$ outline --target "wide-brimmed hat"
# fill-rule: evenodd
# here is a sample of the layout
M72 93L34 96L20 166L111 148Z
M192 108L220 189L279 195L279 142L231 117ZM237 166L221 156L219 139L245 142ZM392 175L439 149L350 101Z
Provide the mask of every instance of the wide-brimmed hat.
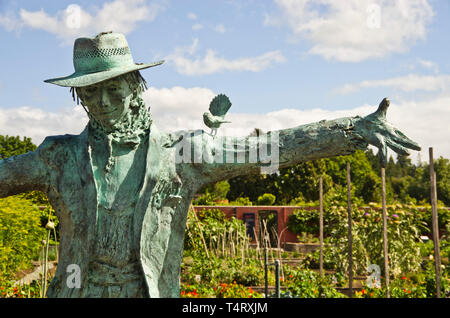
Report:
M134 63L126 38L123 34L111 32L102 32L94 38L79 38L75 40L73 55L73 60L75 72L69 76L45 80L45 82L54 84L65 87L82 87L91 85L131 72L153 67L161 64L165 61L160 61L148 64L140 63Z

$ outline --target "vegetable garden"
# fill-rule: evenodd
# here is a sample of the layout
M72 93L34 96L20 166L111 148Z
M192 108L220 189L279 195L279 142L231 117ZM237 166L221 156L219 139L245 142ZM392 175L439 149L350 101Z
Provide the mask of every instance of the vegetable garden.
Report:
M387 226L387 239L389 255L389 289L386 288L386 274L384 270L382 205L365 200L358 186L351 190L351 204L352 270L355 286L349 295L349 260L348 237L349 231L347 197L345 187L331 181L333 175L331 171L325 181L327 185L323 200L323 273L320 272L320 249L308 254L283 250L278 236L274 245L267 230L270 226L265 227L262 234L251 241L244 223L236 218L227 218L220 210L207 208L197 213L190 209L187 220L182 267L180 296L195 298L258 298L275 296L276 274L271 265L268 275L269 292L265 296L265 250L268 255L268 262L280 261L279 283L281 287L280 297L305 298L341 298L345 297L370 298L383 298L389 296L393 298L428 298L437 296L433 237L432 207L424 201L397 202L390 196L395 190L395 186L388 185ZM0 297L15 297L22 298L43 297L54 272L48 265L58 263L57 247L59 236L58 221L45 195L39 192L32 192L0 199ZM450 276L449 269L450 247L450 210L437 201L438 230L441 262L440 283L440 297L450 297ZM303 191L295 193L288 185L281 194L280 186L273 194L259 195L253 201L246 195L234 196L228 204L239 205L262 204L266 205L279 204L280 196L287 198L295 196L292 205L319 205L318 201L306 197L314 197L313 188L318 193L317 180L310 186L303 185ZM299 208L288 219L288 230L298 235L298 241L305 243L319 243L320 211ZM228 183L219 183L201 193L192 204L226 204L227 193L236 193L233 180ZM30 150L34 145L14 139L17 148L9 149L4 157ZM34 270L41 264L37 280L21 283L21 279ZM446 189L448 181L440 170L439 189ZM281 175L278 186L289 179ZM363 180L363 176L355 176L356 181ZM378 197L365 193L366 198ZM372 174L367 180L376 180ZM407 194L403 194L406 199L410 198Z

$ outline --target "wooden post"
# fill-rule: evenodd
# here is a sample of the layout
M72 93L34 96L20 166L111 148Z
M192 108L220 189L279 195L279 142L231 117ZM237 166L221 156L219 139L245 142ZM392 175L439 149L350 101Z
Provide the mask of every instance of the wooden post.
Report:
M383 240L384 262L385 275L386 289L386 297L390 299L389 280L389 275L388 252L388 248L387 225L387 219L386 196L386 191L385 172L385 168L381 167L382 190L382 206L383 228Z
M268 295L268 259L267 246L265 246L264 249L264 260L265 278L265 298L266 298L270 297Z
M276 298L280 298L280 260L275 260L275 264L274 262L275 267L275 271L276 287Z
M44 263L44 275L43 294L43 298L47 297L46 296L47 288L48 270L48 253L50 238L50 230L47 230L47 239L45 248Z
M323 277L323 225L323 178L324 177L320 176L319 183L319 234L320 246L319 267L319 272L321 277Z
M440 298L440 282L441 262L440 257L439 234L438 218L437 205L437 199L436 178L436 174L434 170L433 148L431 147L429 148L430 172L431 203L432 209L432 231L434 247L435 270L436 280L436 297Z
M351 198L351 187L350 168L350 164L348 161L347 166L347 198L348 210L347 208L348 214L348 252L349 252L348 256L348 260L349 264L348 263L349 281L349 289L350 297L353 297L353 270L352 247L352 218L351 213L352 215Z
M196 214L195 210L191 204L190 209L193 214L199 229L201 238L203 243L207 258L209 259L210 257L208 252L208 248L206 242L204 238L202 229L201 224Z

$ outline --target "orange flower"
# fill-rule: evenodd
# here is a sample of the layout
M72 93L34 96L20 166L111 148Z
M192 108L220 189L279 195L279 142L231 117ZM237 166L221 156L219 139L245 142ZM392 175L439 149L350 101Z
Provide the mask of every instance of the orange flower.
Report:
M408 290L408 294L411 294L411 292L412 291Z
M370 297L373 297L373 293L370 293Z
M366 294L368 292L364 289L362 289L362 294Z
M293 278L293 275L291 274L290 273L289 278Z
M405 280L408 279L404 276L400 278L403 280Z

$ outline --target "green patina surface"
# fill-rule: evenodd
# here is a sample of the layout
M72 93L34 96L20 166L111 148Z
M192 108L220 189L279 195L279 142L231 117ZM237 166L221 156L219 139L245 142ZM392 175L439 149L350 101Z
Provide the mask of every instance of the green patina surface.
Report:
M409 149L420 150L419 146L386 121L386 112L390 102L384 98L376 112L366 117L349 117L309 124L267 133L257 138L248 136L233 139L233 143L224 142L224 138L213 136L202 131L190 132L162 133L155 125L141 95L143 88L141 77L134 73L126 73L95 83L77 87L76 92L91 119L82 134L47 137L37 150L23 155L11 157L0 161L0 198L30 190L40 190L47 193L60 221L60 262L48 292L48 297L179 297L180 288L179 284L186 219L190 203L197 190L204 185L240 175L258 173L269 165L276 169L319 158L350 154L371 144L379 148L382 162L386 162L387 146L402 155ZM67 271L72 263L80 267L81 288L73 288L67 281L72 273ZM264 155L269 143L271 147L271 163ZM84 81L77 77L76 84Z

